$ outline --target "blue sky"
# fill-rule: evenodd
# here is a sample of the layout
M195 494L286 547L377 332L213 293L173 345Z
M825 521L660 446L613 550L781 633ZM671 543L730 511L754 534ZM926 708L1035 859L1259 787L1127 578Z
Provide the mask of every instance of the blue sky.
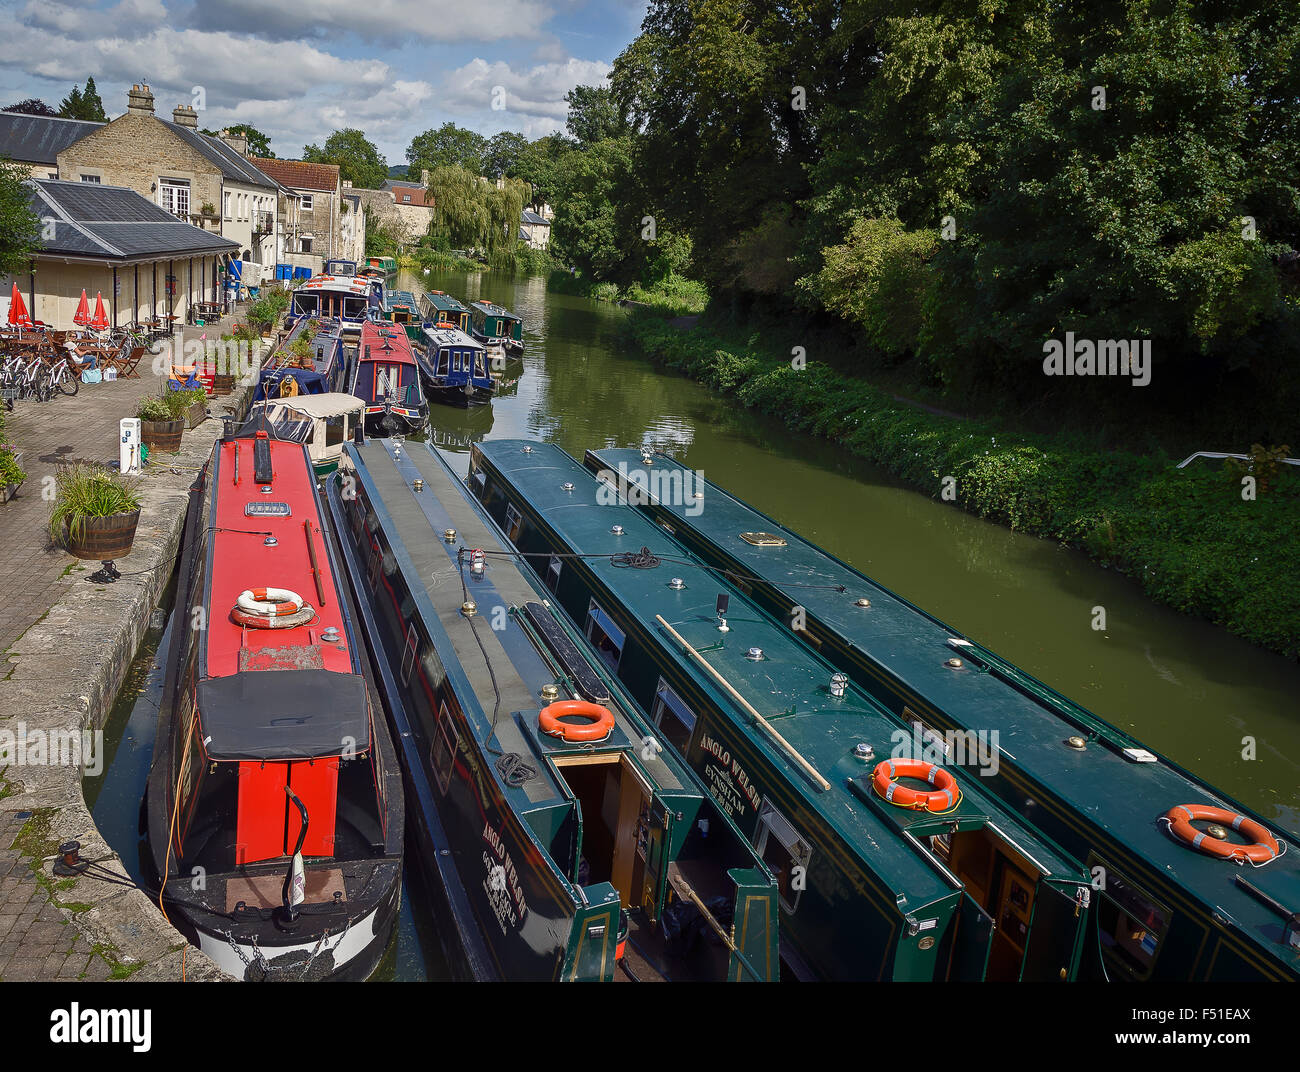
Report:
M646 0L97 0L0 0L0 105L35 96L56 107L73 85L93 75L110 118L124 112L130 84L146 79L154 91L157 112L167 118L178 104L201 105L199 125L211 129L246 121L270 135L276 156L298 157L307 142L320 144L334 128L360 127L393 164L405 162L405 149L414 135L449 120L488 135L507 128L535 138L564 127L564 94L575 85L603 83L613 59L637 35ZM506 108L493 109L494 95Z

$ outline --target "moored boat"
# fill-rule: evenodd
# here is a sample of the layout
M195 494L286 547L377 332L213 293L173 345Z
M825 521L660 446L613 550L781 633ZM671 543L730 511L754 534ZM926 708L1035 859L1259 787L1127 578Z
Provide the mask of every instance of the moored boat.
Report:
M776 887L755 853L685 765L668 750L576 631L547 607L548 593L504 554L504 540L449 466L429 446L385 440L345 447L345 468L328 482L328 497L345 562L372 636L382 645L395 737L401 744L420 863L428 868L453 966L470 978L525 980L695 979L768 980L777 976Z
M388 256L373 256L367 258L365 262L359 266L357 274L366 278L381 281L385 286L396 277L398 270L398 265L394 257Z
M328 259L323 266L323 274L338 276L354 276L358 274L356 261L347 259Z
M365 429L367 434L378 435L420 431L428 420L428 403L424 396L419 368L405 332L390 325L368 321L363 326L348 391L365 402Z
M454 297L441 291L429 291L422 293L418 301L420 316L427 325L436 327L447 324L469 334L472 326L470 310Z
M946 748L972 748L987 767L1001 759L996 741L935 741L883 707L766 616L720 573L702 565L554 445L491 439L472 448L469 487L623 683L757 848L781 885L782 962L797 978L1057 981L1076 977L1091 899L1089 874L984 789L978 773L947 763Z
M324 274L308 278L292 292L291 303L287 316L293 321L301 317L315 317L325 319L338 319L343 337L354 340L358 337L363 323L374 313L378 313L382 308L384 286L381 281L355 276L336 276Z
M801 621L792 637L823 655L885 705L937 734L996 731L1008 745L996 773L984 780L991 790L1090 869L1101 869L1107 880L1097 887L1085 976L1112 979L1300 979L1300 855L1282 854L1298 837L1265 819L1124 732L664 454L635 448L588 451L586 465L707 564L743 578L746 589L766 612L781 622ZM1192 818L1199 808L1217 812L1217 832L1210 816ZM1239 862L1257 864L1243 875Z
M521 318L503 307L483 298L471 303L472 325L472 335L487 347L489 357L495 361L523 355L524 347Z
M308 456L302 445L275 440L264 420L257 419L221 439L191 497L182 547L176 616L145 803L154 894L171 922L229 973L244 979L364 979L375 968L392 935L400 900L404 805L400 774L364 643L356 634L352 601L323 524L324 511Z
M430 400L457 407L484 405L491 402L496 384L488 369L485 348L471 337L458 329L446 327L423 327L422 332L422 346L418 344L415 351L423 375L426 394Z
M356 431L364 426L364 401L354 396L339 392L317 393L279 398L253 403L249 414L264 413L276 437L283 441L299 443L306 446L316 475L325 475L337 469L344 442L354 438Z
M389 290L384 295L381 314L376 318L401 327L414 343L421 340L422 326L416 300L412 292Z
M342 324L337 320L303 316L296 321L288 336L263 362L253 396L254 403L280 398L338 391L345 379L347 359L341 335Z

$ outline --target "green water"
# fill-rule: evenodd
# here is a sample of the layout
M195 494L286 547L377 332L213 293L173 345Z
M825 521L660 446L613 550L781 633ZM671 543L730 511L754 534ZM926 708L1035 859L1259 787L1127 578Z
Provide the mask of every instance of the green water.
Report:
M1067 549L1005 530L896 484L888 475L814 438L797 435L678 375L666 374L635 354L620 351L616 330L625 313L616 306L547 292L541 277L514 280L496 273L402 274L399 289L442 289L469 301L484 296L523 315L527 347L517 388L495 401L490 414L433 407L432 437L465 474L470 440L491 437L531 437L555 442L579 458L591 446L649 444L670 452L711 479L1234 796L1292 830L1300 828L1300 666L1234 638L1220 629L1154 605L1129 581ZM1093 630L1094 607L1105 608L1106 631ZM1255 759L1243 758L1243 738L1254 738Z

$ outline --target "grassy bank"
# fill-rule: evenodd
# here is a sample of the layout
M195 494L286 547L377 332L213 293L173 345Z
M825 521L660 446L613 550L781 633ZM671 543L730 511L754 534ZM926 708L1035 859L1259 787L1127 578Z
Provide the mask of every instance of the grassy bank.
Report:
M1284 464L1254 501L1243 499L1242 471L1206 461L1178 471L1175 459L1159 454L1096 449L1071 438L1010 432L992 422L936 415L898 401L864 381L814 361L798 371L784 358L728 343L704 330L678 331L661 317L642 315L629 319L631 340L649 356L799 430L825 437L885 468L919 490L1024 533L1062 541L1133 578L1149 596L1180 611L1200 615L1257 644L1294 658L1300 654L1300 599L1292 580L1300 571L1300 474Z
M623 288L612 282L598 282L579 273L572 273L565 269L556 269L549 274L547 286L552 292L572 294L608 302L627 301L634 302L658 313L670 315L696 314L702 311L708 303L708 294L701 283L673 274L649 286L635 283Z

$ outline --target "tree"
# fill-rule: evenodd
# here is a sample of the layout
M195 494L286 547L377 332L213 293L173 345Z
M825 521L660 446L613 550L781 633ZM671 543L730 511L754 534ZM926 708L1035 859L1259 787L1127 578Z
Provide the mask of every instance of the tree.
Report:
M487 140L477 133L448 122L436 130L428 130L416 136L412 141L406 152L409 167L408 174L419 174L422 169L433 170L440 167L460 167L477 175L483 172Z
M60 113L41 100L34 98L28 98L2 109L6 113L16 113L40 116L58 117Z
M68 96L61 102L59 114L62 118L78 119L82 118L81 112L84 107L80 88L74 85Z
M515 163L514 176L528 183L531 188L531 197L529 204L535 209L540 209L542 205L556 203L557 164L564 155L575 150L574 143L562 135L557 134L546 136L528 144L519 155Z
M26 268L30 252L38 247L39 221L31 209L30 190L25 184L26 170L10 161L0 160L0 274L14 274Z
M613 95L608 87L577 86L566 94L565 99L569 106L566 127L570 135L584 148L606 138L622 136L628 129L627 110Z
M242 123L229 126L225 129L231 134L242 135L247 139L248 151L249 155L271 159L275 158L275 153L271 150L269 136L247 123Z
M502 131L487 141L483 157L483 172L485 177L492 179L499 175L510 176L516 175L519 162L529 145L527 139L521 134L511 131Z
M102 101L96 89L93 77L88 77L84 90L74 85L68 96L61 103L59 115L64 118L88 121L106 122L107 118Z
M645 201L636 177L634 146L630 136L602 139L584 151L575 150L564 155L557 165L555 180L556 215L552 233L553 240L575 266L596 279L624 284L639 277L650 252L643 225Z
M304 147L302 160L309 162L336 164L340 169L341 177L357 187L375 189L382 186L387 177L388 164L374 144L367 140L361 130L354 128L345 128L332 133L326 140L323 147L308 145Z

